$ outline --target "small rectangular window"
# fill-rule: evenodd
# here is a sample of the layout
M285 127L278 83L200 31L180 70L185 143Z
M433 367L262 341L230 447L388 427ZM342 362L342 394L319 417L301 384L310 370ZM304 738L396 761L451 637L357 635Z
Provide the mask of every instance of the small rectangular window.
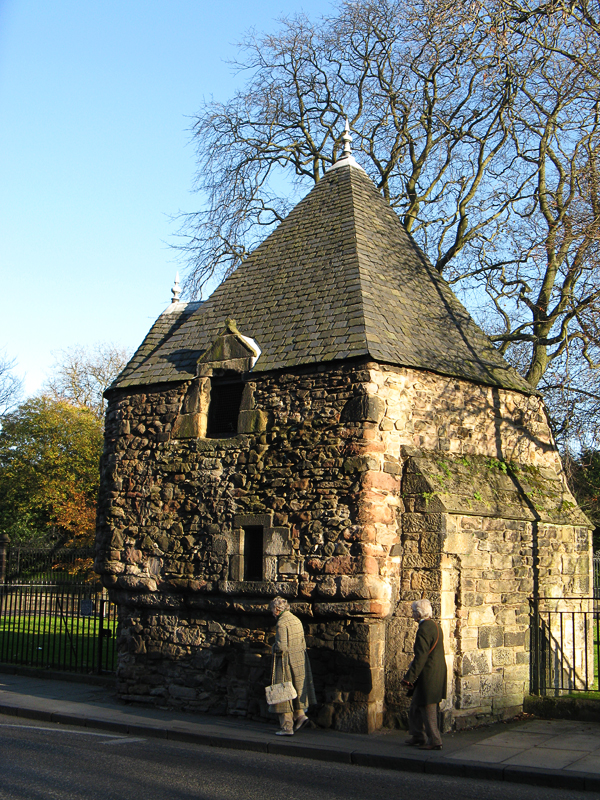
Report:
M214 380L211 385L210 405L208 414L207 437L224 438L237 434L238 419L244 386L243 382L221 382Z
M263 581L263 530L262 526L243 527L243 581Z

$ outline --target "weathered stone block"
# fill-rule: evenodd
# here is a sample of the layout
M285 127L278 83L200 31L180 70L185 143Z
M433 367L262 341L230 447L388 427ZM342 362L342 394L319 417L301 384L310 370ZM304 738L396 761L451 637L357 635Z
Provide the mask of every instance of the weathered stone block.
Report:
M504 643L504 629L500 626L485 626L478 629L478 647L482 649L489 648L494 648L501 647Z
M174 698L179 699L188 700L196 698L196 690L193 688L185 686L181 686L174 684L170 684L168 687L169 695Z
M269 426L269 414L265 411L255 409L250 410L240 411L238 418L238 432L250 434L266 431Z
M516 664L504 667L504 677L507 684L510 682L517 683L523 686L523 685L528 684L529 678L529 667L525 664Z
M462 661L460 674L464 676L473 675L477 675L491 672L491 660L489 652L476 652L474 653L468 653L463 656Z
M263 579L266 581L276 581L278 574L278 558L275 556L265 556L263 559Z
M341 414L341 422L371 422L380 423L385 414L385 402L379 397L371 395L360 395L349 400L344 407Z
M284 557L278 559L278 572L282 575L294 574L296 575L301 572L301 565L299 561L293 561Z
M495 623L495 615L492 607L481 606L476 609L468 609L468 622L470 626L480 627L481 626L489 626Z
M276 527L274 528L265 528L263 534L263 547L265 555L292 555L293 549L291 531L290 527Z
M421 514L409 513L404 513L402 519L402 526L404 531L409 532L418 532L429 531L434 532L443 531L445 522L443 514L433 513L425 513Z
M515 663L515 651L510 648L499 647L492 649L492 665L495 667L511 665Z
M500 674L488 674L481 676L480 690L482 698L500 697L503 691L503 676Z
M529 638L529 631L516 631L518 632L506 631L504 638L504 647L521 647L525 646L528 642Z
M173 427L172 436L177 439L192 439L198 438L204 433L202 426L201 415L197 413L191 414L180 414L177 419Z

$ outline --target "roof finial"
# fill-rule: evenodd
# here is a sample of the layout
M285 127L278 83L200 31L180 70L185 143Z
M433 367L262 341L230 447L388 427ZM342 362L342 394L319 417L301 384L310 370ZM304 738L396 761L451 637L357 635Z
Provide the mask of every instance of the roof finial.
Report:
M352 138L349 132L349 122L346 116L344 135L342 137L344 144L344 148L342 158L350 157L352 153L351 146Z
M172 296L172 303L175 303L179 301L180 291L179 277L179 273L177 271L175 278L174 284L171 290Z
M354 166L363 171L363 169L356 161L352 153L351 147L352 137L350 134L350 128L348 118L346 117L344 133L342 136L342 140L344 144L343 150L340 156L336 161L329 169L331 170L345 166Z

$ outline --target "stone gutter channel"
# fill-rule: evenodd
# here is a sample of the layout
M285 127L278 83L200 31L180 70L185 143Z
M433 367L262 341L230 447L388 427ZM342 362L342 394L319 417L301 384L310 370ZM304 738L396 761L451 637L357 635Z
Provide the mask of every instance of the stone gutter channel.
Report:
M370 735L340 733L318 729L305 730L288 739L275 738L275 727L264 723L125 705L114 701L108 687L0 673L0 714L21 718L108 731L124 735L161 738L172 741L386 769L561 788L577 791L600 791L600 722L580 722L569 720L533 720L501 724L444 735L444 751L425 752L403 745L407 734L402 731L385 731Z

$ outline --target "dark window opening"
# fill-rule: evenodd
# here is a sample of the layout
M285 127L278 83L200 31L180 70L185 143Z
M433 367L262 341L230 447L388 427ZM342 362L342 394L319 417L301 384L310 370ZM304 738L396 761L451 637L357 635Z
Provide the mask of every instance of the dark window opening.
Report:
M214 380L211 385L211 394L207 425L207 436L212 437L226 437L236 435L238 419L244 385L242 382L220 383Z
M244 546L243 563L244 567L243 574L243 580L248 581L263 581L263 528L256 526L244 528Z

